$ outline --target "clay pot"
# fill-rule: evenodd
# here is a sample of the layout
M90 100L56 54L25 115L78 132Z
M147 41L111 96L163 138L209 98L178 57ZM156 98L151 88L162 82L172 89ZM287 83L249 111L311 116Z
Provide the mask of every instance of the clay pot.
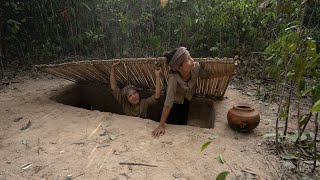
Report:
M249 104L239 103L240 104L235 104L228 112L227 117L229 126L235 130L245 132L250 131L257 127L260 121L260 114L256 109L255 111L254 107Z

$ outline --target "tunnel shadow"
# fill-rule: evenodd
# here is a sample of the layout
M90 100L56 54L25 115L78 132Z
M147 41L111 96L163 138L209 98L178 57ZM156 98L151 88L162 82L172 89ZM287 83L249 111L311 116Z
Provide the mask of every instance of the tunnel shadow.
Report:
M56 102L72 106L89 110L98 110L104 112L110 112L118 114L124 114L121 106L116 100L112 94L110 86L106 85L92 84L72 84L61 89L51 95L50 99ZM214 101L212 99L195 97L191 100L190 105L189 117L188 121L188 125L193 126L204 128L214 128L214 110L213 105ZM164 102L164 96L161 96L160 100L154 105L149 107L148 112L148 118L159 122L161 115ZM152 96L154 92L148 91L140 91L140 98L146 98Z

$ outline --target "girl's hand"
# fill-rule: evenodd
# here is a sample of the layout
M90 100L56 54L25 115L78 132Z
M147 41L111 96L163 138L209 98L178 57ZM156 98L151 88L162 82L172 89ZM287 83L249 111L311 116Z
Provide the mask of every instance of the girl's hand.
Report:
M155 72L156 77L160 77L161 69L159 68L160 69L156 69Z
M114 62L112 65L112 67L115 67L119 65L120 63L120 59L118 62Z
M164 126L160 125L154 130L153 130L152 134L154 138L159 138L160 135L164 135L165 134L165 130Z

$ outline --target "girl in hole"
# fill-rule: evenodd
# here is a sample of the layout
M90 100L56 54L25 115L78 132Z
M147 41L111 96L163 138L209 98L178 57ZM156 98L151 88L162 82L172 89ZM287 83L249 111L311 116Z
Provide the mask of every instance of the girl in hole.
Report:
M208 73L201 68L199 62L194 62L188 51L185 47L180 47L170 52L164 54L167 60L170 71L168 83L164 105L159 125L152 133L153 137L158 137L165 133L165 123L168 123L181 125L185 125L187 124L189 108L189 103L196 89L196 84L198 77L204 78L208 78Z
M117 63L113 63L111 70L110 77L110 81L112 92L112 93L118 102L119 102L123 109L125 115L139 117L144 118L148 118L147 115L147 111L149 106L154 105L159 99L161 94L160 73L160 68L159 70L155 70L156 82L155 94L148 98L144 99L140 99L140 95L137 88L133 85L129 85L125 86L122 90L119 89L115 76L115 69L117 65L121 62L115 62Z

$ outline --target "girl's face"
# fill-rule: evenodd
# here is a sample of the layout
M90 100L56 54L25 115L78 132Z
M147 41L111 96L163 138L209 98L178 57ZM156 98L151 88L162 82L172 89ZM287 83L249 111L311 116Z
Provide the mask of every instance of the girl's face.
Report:
M183 72L191 72L191 71L195 66L193 58L191 56L187 56L189 57L185 60L183 62L181 65L179 70Z
M131 91L130 89L127 95L127 98L128 102L132 104L132 105L136 105L139 104L140 100L140 98L139 93L135 90L131 89Z

